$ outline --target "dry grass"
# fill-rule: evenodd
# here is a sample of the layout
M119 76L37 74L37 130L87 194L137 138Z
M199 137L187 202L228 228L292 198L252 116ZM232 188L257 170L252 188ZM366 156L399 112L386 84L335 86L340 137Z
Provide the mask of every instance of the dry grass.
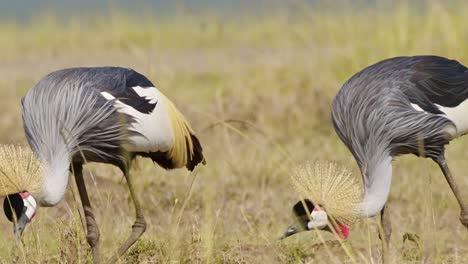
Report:
M335 134L330 121L330 106L332 99L344 81L361 68L382 59L399 55L434 54L455 58L468 65L467 30L468 3L457 1L449 7L435 2L419 9L402 4L384 11L373 8L357 10L344 7L336 9L300 7L301 12L292 14L278 11L263 17L246 16L226 19L211 15L184 15L162 18L146 15L133 19L117 13L108 18L90 19L71 18L63 23L52 16L42 16L30 23L19 25L6 21L0 24L0 142L25 142L21 125L20 97L47 72L70 66L117 65L131 67L147 75L185 114L203 143L208 163L192 175L182 170L167 172L144 160L139 160L133 172L148 224L148 230L121 262L130 263L294 263L353 262L331 235L321 234L325 240L332 240L324 247L314 232L301 234L279 243L275 240L291 222L290 208L298 199L289 182L289 173L292 166L308 159L331 159L348 166L357 174L357 167L351 155ZM394 178L390 201L393 225L392 258L397 263L431 262L444 263L466 263L468 259L468 233L458 220L459 208L440 171L431 161L412 157L400 157L394 164ZM25 247L16 250L11 224L4 218L0 223L0 262L9 263L18 258L29 263L86 263L89 259L72 179L66 200L55 208L40 208L34 221L24 234ZM103 257L108 257L129 233L134 217L124 179L117 169L101 165L91 165L86 179L101 231ZM358 222L345 245L357 263L380 263L380 247L374 219ZM448 147L448 160L462 190L467 190L468 180L463 174L468 170L468 139L458 139ZM406 232L420 236L420 243L402 240Z

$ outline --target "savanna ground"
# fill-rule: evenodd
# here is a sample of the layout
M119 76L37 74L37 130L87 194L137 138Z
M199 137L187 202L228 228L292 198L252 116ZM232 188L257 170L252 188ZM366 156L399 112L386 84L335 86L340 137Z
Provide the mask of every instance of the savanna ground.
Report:
M291 222L291 207L299 198L290 185L289 174L292 167L306 160L321 159L335 160L347 166L359 177L358 169L350 153L335 135L330 119L330 103L344 81L361 68L385 58L402 55L433 54L454 58L468 65L467 30L468 4L460 0L447 5L434 2L411 7L403 3L354 9L346 5L337 8L301 6L293 12L273 10L260 16L246 15L223 17L212 12L196 14L187 11L174 16L153 16L147 12L137 17L128 17L118 10L105 16L57 18L52 14L41 15L29 22L20 24L5 20L0 23L0 141L25 143L22 127L20 99L42 76L51 71L74 66L119 65L133 68L149 77L181 110L191 122L204 147L207 163L190 174L184 170L164 171L147 160L139 159L133 171L139 198L142 202L148 225L147 232L120 262L130 263L381 263L380 242L377 235L377 219L361 220L352 229L350 238L341 246L331 234L321 233L326 245L313 231L300 234L278 243L277 239ZM397 263L466 263L468 259L468 233L458 220L459 208L442 174L432 161L406 156L395 159L390 205L393 228L391 259ZM24 236L24 247L16 248L11 224L4 217L0 224L0 263L10 263L18 259L30 263L87 263L90 259L82 225L74 180L70 178L69 191L63 202L55 208L41 208ZM87 165L87 183L101 233L103 259L108 258L129 233L134 219L134 212L123 176L117 169L103 165ZM463 191L468 188L468 138L453 141L447 152L449 164ZM402 239L405 234L420 237L419 242Z

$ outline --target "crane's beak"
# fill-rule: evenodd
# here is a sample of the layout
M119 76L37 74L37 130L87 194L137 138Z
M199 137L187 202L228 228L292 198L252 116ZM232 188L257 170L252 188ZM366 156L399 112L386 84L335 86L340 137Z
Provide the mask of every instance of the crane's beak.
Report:
M20 217L14 225L14 232L16 240L17 245L18 244L25 229L27 224L31 221L30 220L26 214L27 213L23 212Z
M293 235L299 233L297 232L303 231L302 228L298 228L298 225L296 224L294 224L288 227L288 228L281 237L278 238L278 240L281 240L285 238Z

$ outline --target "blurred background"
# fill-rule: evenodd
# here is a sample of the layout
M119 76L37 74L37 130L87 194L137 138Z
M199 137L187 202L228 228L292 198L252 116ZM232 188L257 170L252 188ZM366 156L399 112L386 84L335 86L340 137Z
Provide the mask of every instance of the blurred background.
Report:
M148 230L121 263L312 263L380 263L381 256L376 219L362 220L352 227L350 239L342 246L330 234L321 234L328 243L322 244L318 234L307 232L277 243L277 239L292 221L291 207L300 197L293 191L289 178L291 168L307 160L322 159L334 160L350 168L356 177L361 178L354 159L335 134L330 119L330 106L333 98L345 81L362 68L388 57L430 54L444 56L468 65L467 28L468 2L460 0L444 1L375 1L266 0L250 1L209 0L144 1L0 0L0 142L25 144L21 118L21 97L48 72L68 67L85 66L117 66L130 67L145 75L178 106L192 124L204 147L208 164L190 175L182 170L166 172L145 159L138 160L134 172L137 178L136 184L148 224ZM459 208L440 171L431 161L405 155L394 162L394 179L389 202L394 231L391 243L392 263L466 263L468 259L468 235L458 219ZM29 263L86 263L90 261L74 180L70 182L69 191L65 200L56 208L41 208L24 237L25 246L17 249L10 222L0 216L0 263L11 263L17 260ZM92 164L86 170L88 187L101 231L103 258L109 257L130 232L134 213L124 180L119 170L108 166ZM449 146L447 155L453 173L464 191L468 186L467 139L461 138ZM408 233L413 240L402 240Z

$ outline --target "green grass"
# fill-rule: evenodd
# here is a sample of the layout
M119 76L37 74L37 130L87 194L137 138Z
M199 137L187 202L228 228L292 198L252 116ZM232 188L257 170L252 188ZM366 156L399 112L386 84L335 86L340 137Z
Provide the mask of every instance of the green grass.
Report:
M154 17L149 14L138 17L128 17L117 11L109 17L72 18L62 21L49 14L20 25L4 20L0 25L0 142L25 142L21 121L20 97L43 76L51 71L71 66L116 65L131 67L148 76L184 113L201 139L208 163L192 174L179 170L167 172L142 159L138 160L133 172L148 224L147 232L123 259L122 263L291 263L353 262L330 234L321 234L329 243L322 245L318 235L311 232L298 235L279 243L275 240L292 221L289 209L298 199L289 182L289 171L296 163L317 158L335 160L351 168L357 178L359 173L352 156L334 133L330 119L330 103L345 80L364 67L385 58L403 55L432 54L450 57L468 65L468 52L466 31L468 4L460 0L446 6L435 2L417 9L402 2L389 9L370 8L358 10L344 7L336 9L303 6L298 14L276 11L267 16L242 15L225 19L212 14L181 14L175 17ZM407 156L394 161L394 177L390 200L393 229L391 258L396 263L426 262L447 263L466 263L468 259L468 234L458 220L459 208L442 174L430 160ZM56 208L40 208L36 217L24 236L25 245L20 251L16 248L11 225L4 217L0 224L0 263L10 263L18 257L28 263L86 263L90 257L79 213L74 181L70 178L70 188L64 201ZM101 232L103 258L108 258L129 233L134 219L134 213L124 179L116 168L95 164L87 167L86 180ZM356 223L345 245L357 263L379 263L381 258L375 218ZM452 171L464 191L468 186L464 174L468 169L468 140L461 138L448 145L447 154ZM402 239L405 233L415 234L421 238L420 244Z

